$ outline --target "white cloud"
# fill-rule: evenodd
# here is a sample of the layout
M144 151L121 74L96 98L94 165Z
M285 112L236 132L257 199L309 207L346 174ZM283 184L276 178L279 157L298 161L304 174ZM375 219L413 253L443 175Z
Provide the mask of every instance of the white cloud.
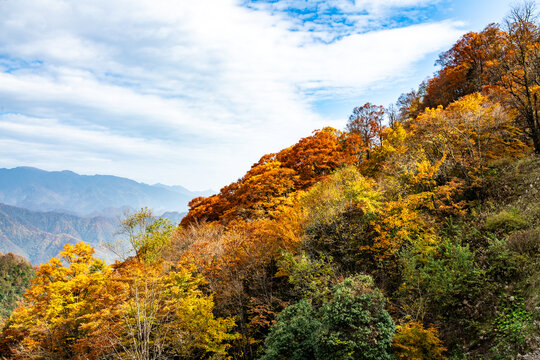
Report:
M152 156L157 158L169 149L158 140L130 137L114 134L107 129L94 126L88 129L59 123L57 119L33 118L18 114L5 114L0 117L0 132L7 138L13 138L28 142L48 144L67 150L73 150L78 149L96 153L107 154L114 153L126 156L134 156L139 157Z
M87 171L102 172L111 170L116 174L152 182L179 183L193 188L218 187L237 178L264 153L277 151L310 134L313 129L328 125L343 126L341 119L325 119L314 111L312 104L321 99L351 97L378 85L409 76L414 64L429 54L444 49L460 35L459 23L447 21L359 33L353 27L350 34L328 44L317 41L320 36L308 31L291 31L294 22L289 17L243 7L233 0L198 1L146 0L131 1L8 0L0 2L0 11L6 20L0 23L0 81L0 111L25 115L0 118L0 142L9 143L12 149L0 148L0 159L19 159L22 165L37 165L26 155L24 146L15 147L15 142L52 152L58 168L83 168L60 149L65 148L72 153L82 153L88 161ZM367 9L377 16L377 11L389 11L394 7L424 4L422 0L395 0L382 7L380 1L336 1L335 5L348 11ZM33 129L42 136L29 136ZM320 28L328 33L332 37L331 28ZM40 118L41 125L28 120ZM104 166L108 161L114 161L115 166Z

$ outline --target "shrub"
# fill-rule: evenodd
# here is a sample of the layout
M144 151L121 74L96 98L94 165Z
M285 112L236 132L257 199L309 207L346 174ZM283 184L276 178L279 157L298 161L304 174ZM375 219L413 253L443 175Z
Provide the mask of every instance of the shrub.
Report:
M438 336L438 332L436 328L432 328L425 329L421 322L410 322L397 327L397 332L393 342L393 346L394 354L398 360L443 360L447 358L443 354L446 350Z
M418 308L407 309L410 314L419 314L421 318L429 314L432 320L445 320L452 319L462 321L473 320L468 310L472 310L471 306L480 300L482 293L486 290L485 277L485 271L475 263L475 252L467 245L462 245L450 240L443 240L439 245L438 253L425 255L408 252L403 252L402 259L404 266L403 277L404 281L401 286L400 291L407 303L417 304Z
M489 231L496 233L501 233L505 234L521 229L525 228L528 224L527 220L520 214L518 210L513 209L509 211L504 210L496 214L490 216L486 219L485 228Z
M517 231L510 235L508 239L508 248L513 251L517 253L525 255L534 256L540 254L540 228L539 228Z
M494 330L497 345L491 350L499 356L495 358L505 359L527 350L526 338L533 332L533 316L531 312L526 309L523 300L510 296L508 301L503 302L499 313L494 322L495 327Z

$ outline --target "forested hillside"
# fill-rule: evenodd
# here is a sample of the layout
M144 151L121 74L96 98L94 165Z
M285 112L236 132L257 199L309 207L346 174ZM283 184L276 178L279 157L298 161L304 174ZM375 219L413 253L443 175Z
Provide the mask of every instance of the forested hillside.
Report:
M367 103L352 110L346 129L323 128L278 153L265 155L242 177L213 196L194 198L190 203L190 210L177 228L144 210L122 221L132 251L121 261L107 267L87 244L67 245L60 256L39 267L35 279L19 307L5 320L0 337L0 352L6 359L321 359L537 359L540 355L540 102L540 31L531 5L515 7L505 25L488 25L481 33L467 33L439 58L440 70L416 90L406 93L389 109Z

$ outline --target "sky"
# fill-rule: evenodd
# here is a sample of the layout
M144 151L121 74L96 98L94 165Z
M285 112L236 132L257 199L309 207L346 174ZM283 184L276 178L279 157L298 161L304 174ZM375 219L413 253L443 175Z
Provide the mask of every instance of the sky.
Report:
M369 102L386 106L436 72L435 60L467 31L481 31L489 23L501 21L515 2L498 0L311 0L92 0L0 0L0 168L31 166L47 170L71 170L81 174L106 174L127 177L141 182L184 186L192 190L217 189L241 177L263 155L281 150L325 126L343 129L353 108Z

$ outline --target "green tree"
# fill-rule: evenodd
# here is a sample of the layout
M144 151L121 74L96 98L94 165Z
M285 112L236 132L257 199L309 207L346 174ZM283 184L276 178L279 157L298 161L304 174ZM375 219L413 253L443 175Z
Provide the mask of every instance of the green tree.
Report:
M31 280L35 277L35 268L23 258L11 253L6 254L0 254L0 320L10 315L12 310L15 308L17 301L23 297L25 291L30 285Z
M395 331L395 324L384 307L385 302L383 294L374 286L371 276L358 275L346 279L335 287L333 299L321 307L319 314L323 326L319 339L316 356L320 359L349 359L354 360L375 359L379 360L392 359L391 346Z
M121 222L119 234L127 237L128 246L122 246L121 242L111 245L112 250L125 259L128 255L135 255L139 261L149 264L156 262L160 257L163 251L170 242L175 226L167 219L153 216L151 209L143 208L136 213L126 216Z
M314 307L308 300L302 300L297 303L286 308L277 318L277 322L272 328L265 342L267 349L261 360L293 359L297 360L310 359L348 359L353 360L376 359L393 359L391 352L391 345L395 330L395 326L389 314L384 308L385 301L381 291L374 287L372 278L364 275L347 278L334 287L332 297L326 301L318 308Z
M272 328L265 342L267 349L266 354L259 360L277 360L281 359L302 360L315 359L318 342L319 333L322 327L321 323L317 318L316 312L312 305L306 300L302 300L297 303L287 307L277 316L276 323Z

